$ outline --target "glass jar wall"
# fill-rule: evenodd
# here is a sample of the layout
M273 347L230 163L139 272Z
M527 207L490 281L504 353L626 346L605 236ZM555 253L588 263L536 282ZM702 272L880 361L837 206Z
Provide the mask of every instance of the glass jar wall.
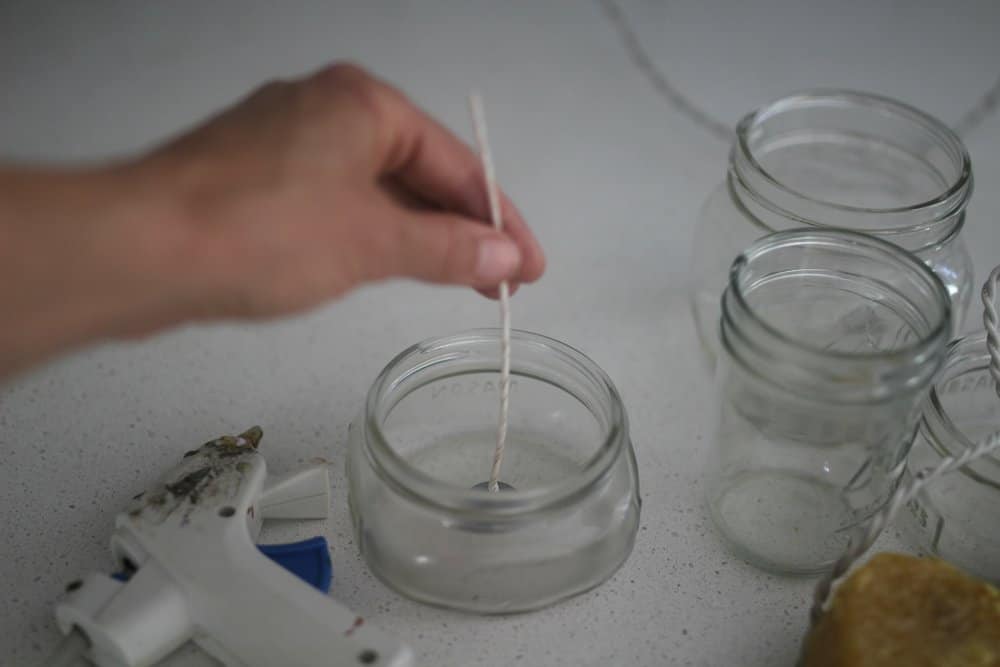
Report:
M944 357L950 326L950 303L942 282L920 260L898 247L866 235L847 232L799 230L772 234L755 243L735 261L723 299L720 329L721 351L717 368L718 417L712 438L711 461L707 474L708 501L714 522L739 556L760 567L782 573L815 573L826 569L842 552L851 533L884 504L898 482L924 395Z
M970 573L996 583L1000 583L1000 491L1000 457L993 453L959 470L936 479L922 489L909 505L909 528L919 547L958 566ZM943 458L957 456L980 440L1000 430L1000 403L989 368L990 360L984 332L951 343L943 370L934 384L926 404L907 464L907 474L939 464Z
M596 586L614 573L630 554L639 520L638 477L625 409L611 381L589 358L560 342L534 334L514 331L511 350L512 376L510 419L500 492L492 494L483 488L490 472L498 419L499 338L496 330L482 330L432 340L410 348L390 363L372 386L363 414L352 424L348 466L350 501L357 541L371 571L398 592L420 601L470 612L507 613L538 608Z

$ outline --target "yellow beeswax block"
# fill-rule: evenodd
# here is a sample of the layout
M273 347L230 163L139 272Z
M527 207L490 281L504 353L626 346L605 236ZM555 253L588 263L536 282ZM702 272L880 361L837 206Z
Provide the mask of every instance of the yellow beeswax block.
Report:
M856 571L838 588L831 606L806 638L800 663L804 667L1000 667L1000 594L993 586L969 576L940 560L885 553L877 555Z

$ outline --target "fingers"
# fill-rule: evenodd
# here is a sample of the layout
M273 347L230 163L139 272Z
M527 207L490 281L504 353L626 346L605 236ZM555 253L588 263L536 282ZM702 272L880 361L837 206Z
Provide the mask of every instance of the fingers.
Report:
M413 109L412 124L402 128L397 138L401 145L398 154L407 156L392 174L410 190L448 210L464 214L490 224L488 202L483 174L478 156L453 135L417 109ZM535 282L545 271L545 255L535 236L518 210L506 195L501 192L501 215L503 231L520 247L523 256L522 269L517 278L519 282Z
M522 266L517 278L518 282L530 283L536 281L543 275L546 265L545 255L537 239L516 207L505 195L501 192L501 212L504 232L516 242L522 251ZM482 194L484 202L486 196Z
M477 291L482 295L493 300L499 300L500 296L500 291L498 286L484 289L478 289ZM518 290L520 286L519 283L513 282L509 284L509 296L513 296Z
M392 177L418 198L435 204L444 209L488 222L488 206L479 157L457 137L414 105L400 92L356 67L339 65L323 70L316 78L330 85L349 86L360 97L375 119L375 168L379 178ZM544 254L537 240L519 212L509 199L502 195L501 207L504 231L519 247L521 254L521 270L516 277L519 282L532 282L541 276L545 268Z
M384 253L387 259L382 268L386 276L409 277L432 283L470 286L485 291L495 289L500 282L513 279L520 273L523 257L519 246L508 237L472 219L448 213L395 211L387 225L391 240Z

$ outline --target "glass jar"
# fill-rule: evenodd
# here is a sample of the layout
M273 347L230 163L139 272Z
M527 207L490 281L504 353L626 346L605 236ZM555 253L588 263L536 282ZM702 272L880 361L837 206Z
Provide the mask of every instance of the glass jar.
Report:
M954 334L962 324L974 287L971 260L961 234L973 181L969 156L959 137L941 123L916 109L882 97L845 91L816 91L788 96L750 113L738 123L725 181L708 197L700 213L692 254L689 293L699 338L710 361L718 352L719 297L726 285L728 269L733 259L754 241L774 231L803 227L815 229L848 229L872 235L907 249L927 263L944 282L952 302Z
M755 243L734 262L722 301L720 330L721 350L717 371L718 420L714 432L707 481L710 510L715 523L741 557L762 568L781 573L816 573L828 568L843 551L851 531L883 505L899 480L923 397L943 359L950 329L950 301L941 280L913 255L877 238L849 232L799 230L772 234Z
M1000 457L994 454L982 458L955 472L941 477L924 487L909 505L910 517L908 533L915 538L919 546L977 576L1000 584L1000 486ZM943 370L936 380L927 400L907 464L907 474L936 465L946 456L957 456L983 438L1000 430L1000 404L989 369L990 360L984 331L951 343Z
M570 346L536 334L518 331L512 333L510 418L500 493L486 491L496 436L499 396L498 376L500 347L498 330L480 330L426 341L403 352L386 367L370 389L365 408L351 428L348 468L350 503L358 546L372 573L406 597L440 606L480 613L507 613L536 609L594 587L612 575L630 555L639 520L638 479L625 408L609 377L592 361Z

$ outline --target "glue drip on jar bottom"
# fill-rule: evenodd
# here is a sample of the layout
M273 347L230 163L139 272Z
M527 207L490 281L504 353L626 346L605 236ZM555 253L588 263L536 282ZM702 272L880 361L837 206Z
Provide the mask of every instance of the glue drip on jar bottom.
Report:
M511 491L516 489L514 487L502 481L498 481L498 491ZM489 491L489 481L487 480L473 486L472 489L476 490Z

